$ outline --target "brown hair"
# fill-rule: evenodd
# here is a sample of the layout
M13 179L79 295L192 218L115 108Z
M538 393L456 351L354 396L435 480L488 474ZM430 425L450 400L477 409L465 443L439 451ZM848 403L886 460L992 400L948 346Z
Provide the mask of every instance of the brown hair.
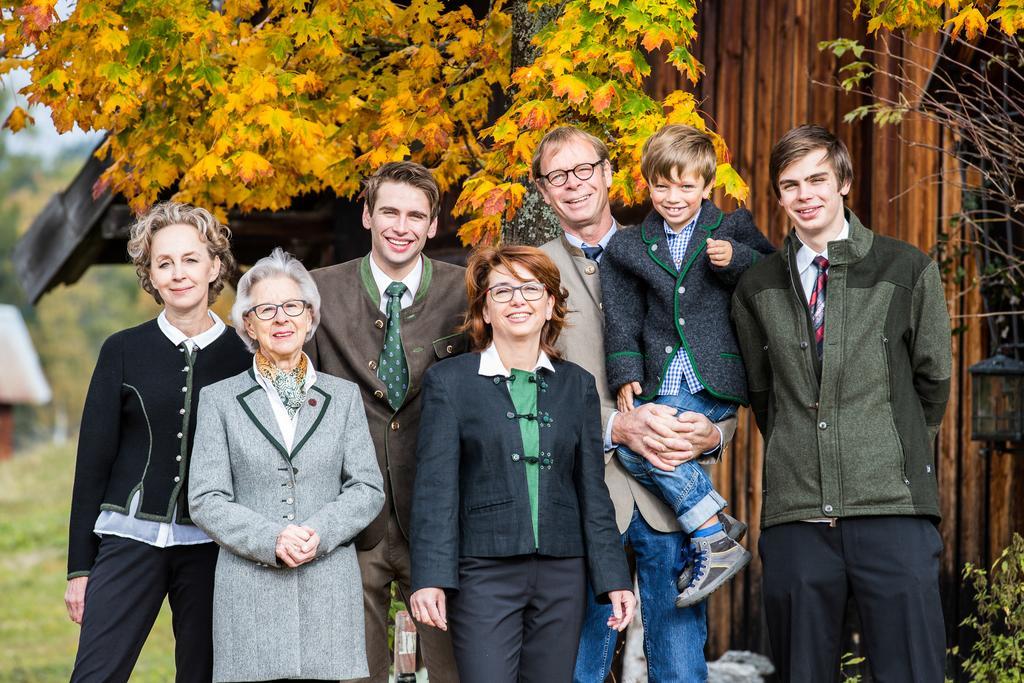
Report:
M771 185L777 199L781 199L779 184L779 177L788 166L816 150L825 150L826 158L836 176L839 187L852 182L854 176L850 154L845 144L832 133L821 126L806 124L792 129L776 142L771 151L769 168Z
M703 179L706 185L713 185L716 177L717 159L712 139L708 134L692 126L677 124L671 124L663 127L648 139L643 146L641 160L641 173L649 185L659 178L669 180L676 174L694 173Z
M556 151L572 140L580 140L590 144L598 157L597 161L601 162L609 159L609 151L607 145L600 139L581 129L571 126L560 126L550 131L541 139L532 158L531 167L532 176L535 182L541 180L541 164L543 156L550 150Z
M549 356L556 359L561 357L555 346L565 322L567 293L561 286L559 270L549 257L537 247L518 246L484 246L474 251L468 260L465 278L469 305L465 320L460 329L469 336L471 351L482 351L488 347L493 339L491 326L484 321L483 312L486 302L490 273L500 267L512 274L517 272L517 267L527 270L545 287L548 293L554 297L554 305L551 319L546 322L542 330L540 344L542 350Z
M141 287L153 297L157 304L163 305L162 298L153 285L149 274L153 236L157 231L172 225L186 225L196 228L201 241L205 243L210 257L220 259L220 271L216 279L209 285L208 304L214 303L237 266L230 249L230 230L205 209L182 203L169 201L157 204L139 216L130 229L130 237L126 249L135 267Z
M419 163L407 161L385 163L364 182L364 197L370 213L374 210L377 192L383 183L390 182L409 185L420 190L426 195L430 208L430 219L434 221L438 217L440 206L440 191L436 181L428 169Z

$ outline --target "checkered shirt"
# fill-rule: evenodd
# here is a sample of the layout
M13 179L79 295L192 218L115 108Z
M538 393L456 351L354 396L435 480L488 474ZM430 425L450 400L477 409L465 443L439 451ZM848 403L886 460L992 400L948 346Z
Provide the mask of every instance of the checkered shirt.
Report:
M668 367L659 389L659 395L677 395L684 383L690 394L696 394L704 388L697 376L684 349L680 346ZM678 233L674 232L666 223L663 224L670 252L677 270L681 268L683 260L700 214L699 210L692 220Z

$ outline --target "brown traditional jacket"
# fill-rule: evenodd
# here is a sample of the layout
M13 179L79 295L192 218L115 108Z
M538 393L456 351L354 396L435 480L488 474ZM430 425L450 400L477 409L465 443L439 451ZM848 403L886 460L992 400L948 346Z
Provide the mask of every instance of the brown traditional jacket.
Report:
M377 364L382 347L387 316L379 310L380 296L371 272L368 255L363 258L316 270L312 274L322 298L320 326L305 349L317 370L355 382L360 388L372 439L385 484L386 501L384 510L356 539L357 548L364 550L374 547L384 535L386 514L393 511L404 534L408 537L411 502L415 471L416 442L420 419L420 388L424 373L434 363L464 350L464 336L455 332L467 307L463 268L424 257L422 278L413 303L401 311L401 334L410 374L409 389L402 406L396 411L388 403L384 384L377 376Z

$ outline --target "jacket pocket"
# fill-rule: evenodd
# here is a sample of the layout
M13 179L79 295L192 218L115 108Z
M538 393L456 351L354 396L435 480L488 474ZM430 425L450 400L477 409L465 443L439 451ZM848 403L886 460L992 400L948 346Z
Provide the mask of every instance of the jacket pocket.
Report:
M435 357L440 360L464 353L466 349L466 336L462 333L456 333L436 340L432 342Z
M514 503L512 498L497 501L478 503L466 506L466 511L470 514L484 514L503 511Z
M906 451L894 420L893 406L892 375L891 377L889 338L883 333L880 337L882 348L882 356L886 386L887 403L886 408L888 423L891 433L899 452L899 470L901 479L905 485L909 487L910 482L907 476L907 466Z

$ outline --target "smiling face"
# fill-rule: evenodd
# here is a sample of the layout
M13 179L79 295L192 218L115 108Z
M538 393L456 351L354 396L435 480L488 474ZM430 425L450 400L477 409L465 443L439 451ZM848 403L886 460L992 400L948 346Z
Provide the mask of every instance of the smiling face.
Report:
M850 181L840 185L835 172L827 158L826 149L817 149L786 166L779 174L778 186L780 194L779 202L789 217L801 241L812 246L819 252L829 241L839 235L844 225L844 198L850 189Z
M173 224L160 229L153 234L150 250L149 277L166 308L177 316L182 317L207 307L210 284L217 279L220 269L219 257L211 257L208 248L195 227L183 224Z
M712 185L704 182L703 178L693 172L680 173L676 169L671 179L660 177L653 179L650 185L650 196L654 208L665 220L668 225L674 232L678 232L692 220L700 208L702 200L709 197L712 190Z
M541 174L546 175L557 170L569 171L566 182L560 186L555 186L540 178L536 184L544 200L557 215L563 230L586 241L594 232L600 238L611 225L612 219L609 203L608 193L612 182L611 164L606 160L594 169L594 173L586 180L580 180L571 170L581 164L593 164L599 160L598 154L590 143L581 138L571 138L560 146L545 154L541 161Z
M545 322L551 318L555 302L554 297L545 291L539 299L531 301L525 298L522 290L513 291L511 300L506 302L498 302L494 300L494 288L503 286L516 287L529 283L540 284L528 269L517 267L514 274L500 267L491 271L488 278L488 292L485 305L482 312L484 321L491 326L492 333L495 344L500 346L513 343L532 342L539 347L541 335Z
M364 203L363 216L363 226L371 232L371 253L377 265L394 280L401 280L413 269L428 239L436 235L437 219L431 219L431 207L427 195L420 189L404 183L386 181L378 188L373 209Z
M311 311L307 305L299 316L293 317L286 314L283 308L279 306L273 319L267 320L260 320L253 311L246 313L244 318L246 333L259 344L260 351L270 360L280 367L291 368L298 359L312 323ZM250 290L250 300L253 306L264 304L282 304L287 301L304 299L299 285L289 277L276 277L266 279L256 283Z

